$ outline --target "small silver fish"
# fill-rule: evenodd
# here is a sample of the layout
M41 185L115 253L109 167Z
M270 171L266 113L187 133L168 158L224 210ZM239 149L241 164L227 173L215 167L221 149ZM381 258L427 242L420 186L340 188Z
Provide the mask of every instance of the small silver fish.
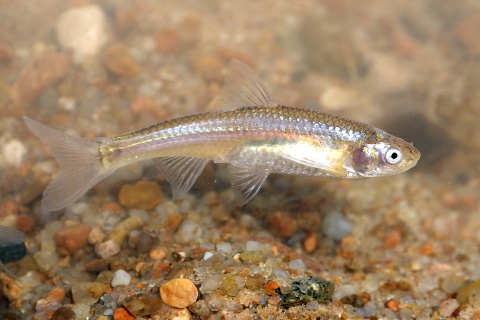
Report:
M274 101L264 84L248 66L234 59L227 70L225 85L216 103L215 109L224 111L204 113L168 120L134 132L110 138L85 139L64 134L24 116L25 123L50 149L59 166L58 174L45 190L43 197L43 208L48 211L59 210L73 203L96 184L121 167L140 160L154 159L156 166L172 186L174 198L179 198L187 193L208 162L227 163L236 201L240 205L245 204L256 195L270 173L278 173L325 177L351 178L385 176L399 173L414 167L420 157L419 151L403 140L372 126L323 112L279 105Z
M15 275L10 271L6 267L3 263L15 261L22 259L26 254L27 252L25 244L25 234L18 230L4 226L0 226L0 268L12 278L16 279Z

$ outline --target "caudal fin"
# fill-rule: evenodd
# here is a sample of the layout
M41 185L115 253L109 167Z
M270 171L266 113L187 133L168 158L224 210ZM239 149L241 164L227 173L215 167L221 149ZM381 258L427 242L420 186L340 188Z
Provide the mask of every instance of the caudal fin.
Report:
M51 183L48 185L43 194L42 206L44 210L49 211L60 210L73 203L77 200L96 184L114 172L116 168L111 168L107 169L103 166L101 156L99 152L99 140L83 138L69 135L53 129L25 116L23 118L26 124L31 131L40 138L43 143L50 147L51 154L56 160L59 166L58 173Z

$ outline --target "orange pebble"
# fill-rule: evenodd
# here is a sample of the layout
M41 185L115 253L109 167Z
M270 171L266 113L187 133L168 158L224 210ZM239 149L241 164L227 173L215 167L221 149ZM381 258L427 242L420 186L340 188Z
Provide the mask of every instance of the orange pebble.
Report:
M127 310L124 308L116 308L114 312L114 320L131 320L135 319L135 317L129 314Z
M310 232L305 238L303 241L304 250L308 253L310 253L312 252L317 248L318 244L318 237L316 233L312 232Z
M45 299L52 302L56 302L61 303L64 297L65 297L65 293L63 289L59 287L57 287L50 290L50 291Z
M385 304L385 306L389 309L394 311L398 311L399 309L399 304L397 300L395 299L389 299Z
M266 285L264 290L266 294L271 295L277 294L276 293L276 291L274 291L280 287L278 283L279 282L273 281L269 281Z

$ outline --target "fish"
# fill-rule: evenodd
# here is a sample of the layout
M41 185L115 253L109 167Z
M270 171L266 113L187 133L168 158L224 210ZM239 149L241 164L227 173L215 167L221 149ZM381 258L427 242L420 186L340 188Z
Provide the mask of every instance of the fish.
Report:
M19 260L23 258L27 253L25 242L25 234L18 230L4 226L0 226L0 268L7 274L12 278L17 279L16 277L3 263L11 262Z
M72 204L96 184L121 167L139 161L152 159L157 168L171 185L174 199L180 198L188 192L208 162L226 163L236 204L243 205L255 197L270 173L276 173L323 177L348 178L374 177L398 174L415 166L421 154L413 145L378 128L336 115L319 111L277 104L265 85L251 68L234 58L229 64L225 77L225 83L214 105L213 111L186 116L164 121L136 131L108 138L103 137L90 139L65 134L25 116L23 118L26 125L47 146L59 165L59 171L43 193L42 208L47 211L60 210Z

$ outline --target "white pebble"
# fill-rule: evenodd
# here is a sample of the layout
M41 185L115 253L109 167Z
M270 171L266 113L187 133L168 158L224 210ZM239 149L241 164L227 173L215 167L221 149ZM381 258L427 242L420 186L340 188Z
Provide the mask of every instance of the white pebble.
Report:
M261 251L262 247L262 244L256 241L247 241L246 244L246 250L249 251Z
M318 310L319 306L319 303L316 301L311 301L306 304L306 308L310 310Z
M139 217L143 221L147 221L149 217L148 218L148 214L145 210L137 209L133 209L129 211L129 215L132 217Z
M230 253L232 250L232 245L230 243L226 242L218 242L216 246L216 250L219 252Z
M108 258L116 254L120 251L120 247L115 241L111 240L108 240L95 246L95 250L98 256L104 259Z
M378 275L374 274L368 274L365 279L363 283L363 285L366 291L371 293L377 291L379 287L380 280Z
M185 220L180 224L179 229L175 237L178 242L183 243L187 243L197 239L201 237L202 233L202 229L200 225L192 221L187 219L188 220Z
M363 310L365 315L365 317L372 317L376 312L376 308L375 304L371 301L369 301L363 306Z
M9 164L13 165L18 168L21 164L24 157L27 151L26 148L21 141L17 140L18 139L14 139L4 144L2 148L2 155L5 161Z
M113 316L114 314L114 312L112 308L109 308L105 309L105 310L103 314L105 316Z
M72 216L78 215L82 213L88 209L88 204L84 202L77 202L67 207L65 211L65 215L69 217L74 217Z
M96 225L98 226L93 227L90 232L88 236L88 243L93 245L98 244L102 242L104 238L104 234L100 226Z
M450 317L455 310L459 307L459 304L457 300L455 299L449 299L442 301L440 305L438 310L440 315L443 317Z
M108 21L106 16L100 7L96 5L89 5L80 7L72 8L62 13L56 23L56 35L59 42L64 49L72 49L74 53L75 61L79 62L83 61L85 57L92 55L97 55L110 38L110 30L108 25Z
M305 263L300 259L295 259L289 262L289 268L293 270L295 270L304 271L306 268Z
M332 298L333 301L337 301L342 299L343 297L352 295L356 293L354 288L352 285L346 284L344 285L339 285L335 287L335 290L333 295Z
M331 211L324 217L323 226L323 233L329 238L338 241L340 240L350 233L352 229L352 225L345 219L343 215L335 211Z
M121 286L121 285L125 286L129 285L131 278L130 274L125 271L125 270L120 269L115 272L112 280L111 285L113 287Z
M76 319L89 319L90 315L90 306L84 303L74 303L71 308L74 312L76 316Z
M205 260L207 260L211 258L214 254L212 252L208 251L207 251L204 253L203 260L207 261Z
M206 278L203 282L200 287L200 291L203 295L204 294L211 292L217 289L220 284L223 280L223 279L222 275L220 275L216 274Z

